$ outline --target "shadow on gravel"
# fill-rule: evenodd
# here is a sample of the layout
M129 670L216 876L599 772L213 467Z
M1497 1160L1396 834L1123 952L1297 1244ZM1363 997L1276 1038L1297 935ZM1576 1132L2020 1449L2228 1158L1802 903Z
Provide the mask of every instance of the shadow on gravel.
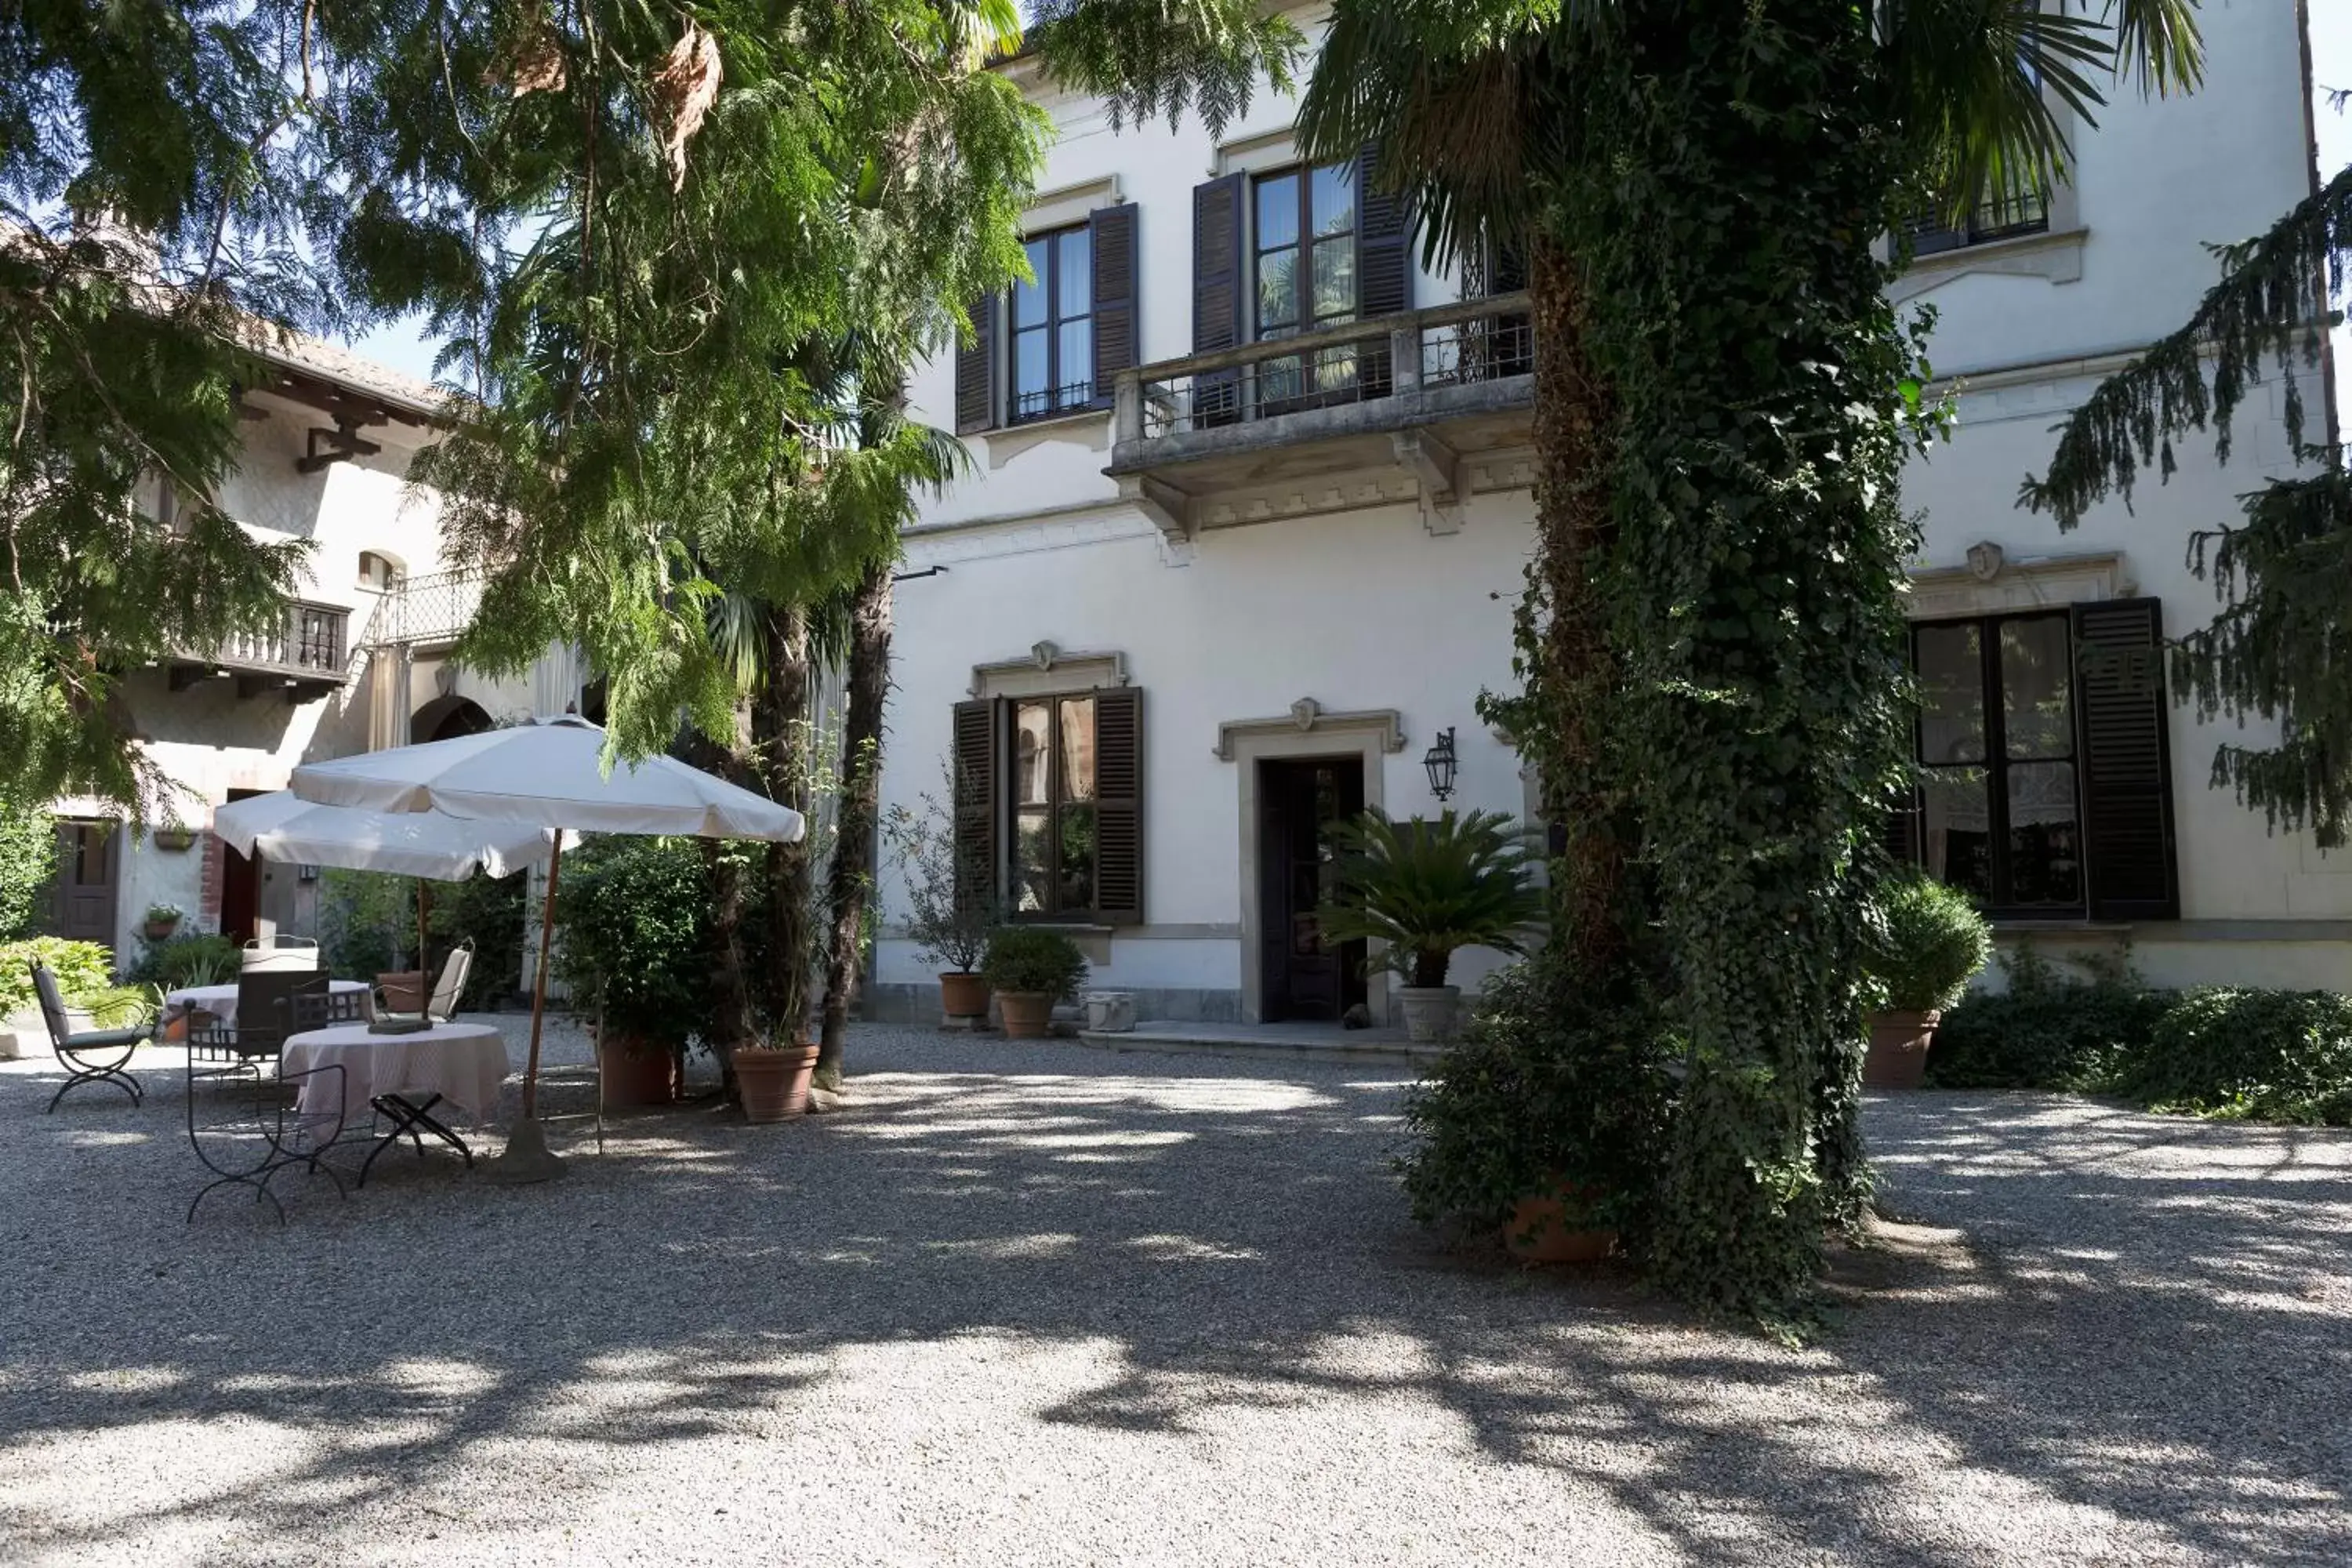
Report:
M182 1515L247 1539L305 1539L320 1513L463 1495L457 1480L517 1438L571 1442L583 1486L638 1447L725 1435L842 1377L851 1362L937 1345L1108 1346L1116 1374L1034 1405L1042 1425L1169 1441L1171 1465L1236 1414L1376 1399L1439 1416L1468 1447L1433 1446L1431 1465L1506 1464L1598 1491L1688 1561L1744 1563L1804 1551L1834 1561L1962 1565L1988 1561L1988 1541L2065 1559L2047 1531L2073 1520L2090 1540L2241 1563L2343 1562L2352 1552L2344 1411L2352 1394L2352 1140L2166 1123L2064 1100L1928 1096L1873 1107L1873 1132L1899 1205L1971 1230L1977 1248L1933 1241L1858 1259L1849 1315L1824 1343L1796 1352L1683 1315L1614 1279L1541 1276L1444 1257L1410 1224L1386 1163L1398 1141L1396 1085L1267 1063L1209 1064L1040 1047L1034 1071L959 1072L950 1049L901 1039L863 1053L848 1113L763 1129L698 1109L626 1120L560 1184L506 1191L462 1177L453 1159L387 1155L367 1189L341 1204L319 1182L290 1188L286 1228L236 1209L179 1222L193 1181L176 1083L152 1081L144 1110L85 1097L44 1119L39 1071L0 1076L0 1538L61 1561ZM91 1510L73 1478L183 1438L256 1422L320 1439L293 1461L252 1457L212 1480ZM1972 1535L1950 1533L1955 1495L1977 1514ZM554 1110L578 1111L578 1083L558 1084Z

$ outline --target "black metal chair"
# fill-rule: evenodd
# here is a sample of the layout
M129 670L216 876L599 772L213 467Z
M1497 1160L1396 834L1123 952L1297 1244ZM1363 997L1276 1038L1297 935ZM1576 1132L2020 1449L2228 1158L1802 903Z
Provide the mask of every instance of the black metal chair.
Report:
M197 1021L189 1029L186 1092L188 1135L196 1157L216 1178L198 1191L186 1215L191 1225L204 1199L225 1185L242 1184L255 1187L257 1203L268 1198L283 1224L286 1211L269 1184L281 1172L297 1164L328 1176L341 1199L346 1194L340 1177L319 1155L342 1135L343 1069L338 1063L289 1075L277 1069L276 1056L287 1031L274 1030L268 1045L246 1041L244 1030ZM320 1102L332 1108L307 1114L288 1100L287 1087L299 1090L310 1079L331 1074L331 1094Z
M305 987L294 991L289 995L289 1025L285 1033L289 1036L310 1030L367 1021L366 994L360 992L334 992L322 988Z
M62 995L53 973L37 959L30 968L53 1052L70 1075L48 1103L50 1113L68 1091L86 1083L107 1082L126 1091L135 1107L143 1102L143 1090L136 1078L125 1069L139 1046L152 1039L154 1021L136 1026L74 1032L70 1028Z

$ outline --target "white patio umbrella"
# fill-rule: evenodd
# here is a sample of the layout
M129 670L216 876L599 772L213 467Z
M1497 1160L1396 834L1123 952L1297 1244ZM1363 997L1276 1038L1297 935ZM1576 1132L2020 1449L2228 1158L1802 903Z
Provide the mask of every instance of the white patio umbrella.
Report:
M430 812L383 813L313 803L284 790L230 803L215 811L212 830L238 853L279 860L417 878L418 966L425 969L425 902L423 879L460 881L480 869L496 878L546 862L551 850L550 831L527 825L469 821Z
M569 713L520 726L297 767L290 781L293 794L308 801L385 813L435 812L469 821L614 833L798 840L806 829L802 814L670 758L659 756L604 768L603 729ZM551 847L521 1116L493 1173L509 1181L540 1179L562 1173L562 1163L548 1151L534 1112L547 966L561 858L560 847Z

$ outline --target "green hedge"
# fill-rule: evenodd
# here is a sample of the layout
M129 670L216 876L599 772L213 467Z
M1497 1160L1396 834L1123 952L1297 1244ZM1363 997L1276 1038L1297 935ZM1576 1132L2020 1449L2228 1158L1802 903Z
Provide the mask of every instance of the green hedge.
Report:
M2031 953L2010 961L2011 988L2007 994L1970 996L1945 1016L1928 1058L1927 1079L1935 1087L2039 1089L2111 1095L2156 1110L2292 1123L2352 1126L2352 997L2331 992L2290 992L2226 986L2175 991L2141 987L2124 973L2110 973L2085 984L2062 981Z
M69 1005L79 1005L108 992L112 985L112 953L104 945L50 937L37 937L0 945L0 1021L35 1005L37 995L31 975L31 963L37 958L57 976L62 995Z

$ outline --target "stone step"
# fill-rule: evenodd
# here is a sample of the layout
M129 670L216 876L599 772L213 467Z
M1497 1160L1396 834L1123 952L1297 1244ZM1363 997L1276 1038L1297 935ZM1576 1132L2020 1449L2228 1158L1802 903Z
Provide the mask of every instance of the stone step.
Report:
M1114 1032L1079 1030L1078 1042L1108 1050L1184 1053L1235 1058L1395 1067L1422 1071L1444 1055L1442 1045L1412 1043L1399 1031L1380 1028L1351 1031L1334 1026L1257 1025L1144 1021L1131 1030Z

